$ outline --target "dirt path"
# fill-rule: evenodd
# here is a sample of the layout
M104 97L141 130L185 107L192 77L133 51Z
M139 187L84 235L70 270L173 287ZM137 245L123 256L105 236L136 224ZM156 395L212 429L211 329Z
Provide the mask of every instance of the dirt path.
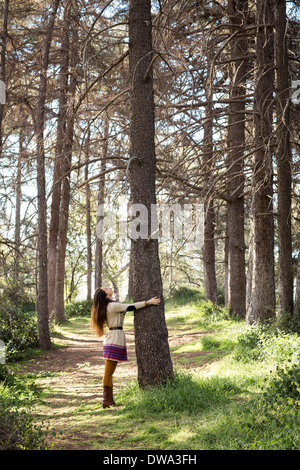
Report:
M43 391L44 405L37 405L36 412L37 422L46 422L51 430L57 433L52 440L55 449L95 449L92 439L87 437L98 433L97 442L99 442L99 428L105 425L105 420L109 413L116 413L116 409L102 410L102 379L104 367L104 361L102 357L102 341L91 334L87 322L83 320L77 321L69 327L61 329L61 333L55 338L55 342L59 346L46 353L34 359L22 367L22 373L31 372L38 375L36 383ZM128 351L128 361L124 363L119 363L114 376L114 384L115 396L118 396L118 391L129 381L137 377L137 368L135 355L133 326L125 327ZM204 367L206 351L197 351L197 362L193 361L194 352L172 355L173 362L178 361L187 368ZM190 343L199 339L200 332L187 334L171 328L169 332L169 342L171 347ZM199 355L203 357L203 363L199 365ZM122 432L116 437L122 439Z

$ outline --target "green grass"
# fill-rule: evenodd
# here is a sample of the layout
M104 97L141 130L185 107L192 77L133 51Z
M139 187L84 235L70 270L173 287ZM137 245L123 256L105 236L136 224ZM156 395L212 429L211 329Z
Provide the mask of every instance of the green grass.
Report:
M298 334L280 329L276 325L247 327L244 322L230 316L227 311L204 301L200 293L191 295L185 291L182 296L166 302L166 317L170 338L190 336L190 341L179 342L171 347L172 358L175 371L175 379L162 386L141 391L136 380L122 380L116 372L116 401L123 404L118 408L102 410L101 401L89 399L89 395L100 386L101 377L93 376L85 382L70 386L53 382L56 374L43 373L43 405L35 417L39 424L50 417L52 430L56 432L55 445L65 448L114 449L219 450L278 449L300 449L300 367L298 363L300 338ZM68 338L78 339L89 330L89 318L72 317L68 323L59 326L54 340L65 346ZM78 369L87 374L91 366L89 362L79 361ZM132 327L134 317L130 316L125 320L128 326ZM67 374L63 379L68 380Z
M296 397L290 398L284 393L287 403L278 402L278 397L265 392L267 385L272 391L272 384L277 381L275 371L279 364L286 364L288 370L299 350L299 335L272 327L255 326L249 327L237 319L232 319L226 310L218 308L214 311L211 304L199 300L194 303L167 306L167 322L169 327L176 328L180 331L184 328L191 332L202 331L203 335L196 341L172 348L176 368L176 353L200 352L204 351L215 356L208 369L196 368L188 373L182 370L177 370L175 380L162 387L140 392L136 383L127 385L122 395L122 399L125 406L121 413L131 421L144 420L141 430L135 430L135 438L137 442L145 442L150 448L171 449L229 449L300 449L300 444L298 436L300 430L299 409L300 387L295 390ZM295 376L300 377L300 370L296 364Z

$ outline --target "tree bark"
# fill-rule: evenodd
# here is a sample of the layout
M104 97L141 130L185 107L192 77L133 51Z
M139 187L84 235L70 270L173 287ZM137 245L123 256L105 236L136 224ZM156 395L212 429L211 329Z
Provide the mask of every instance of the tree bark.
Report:
M300 317L300 252L298 256L297 267L296 281L295 292L295 300L293 313L297 318L298 320Z
M56 14L60 0L55 0L51 13L48 25L46 29L40 76L39 92L36 116L37 163L37 181L38 203L38 285L37 308L40 348L46 350L51 348L51 342L49 328L48 295L47 262L47 205L46 198L45 173L44 133L45 107L47 84L47 73L51 40Z
M77 25L75 21L76 15L76 11L72 11L72 2L70 2L70 25L69 34L72 35L70 47L70 81L68 89L68 104L66 134L64 149L63 170L63 175L61 199L59 219L58 242L56 269L55 300L54 307L54 317L56 321L61 322L66 321L64 307L65 300L64 295L65 271L65 263L69 214L70 192L70 174L73 148L74 128L75 112L74 105L74 101L77 79L78 53L77 54L78 40L78 34Z
M60 77L59 82L59 111L57 123L57 134L54 167L52 195L49 230L48 253L48 305L50 318L54 313L55 290L56 276L57 246L59 223L59 217L61 194L61 186L63 159L63 152L66 135L67 93L69 60L69 7L69 3L64 6L64 15L61 39Z
M105 201L105 176L104 172L106 168L106 160L108 148L109 119L106 117L104 125L104 137L102 149L102 155L100 172L103 174L100 178L98 196L98 206L102 206ZM101 287L102 283L103 254L102 250L103 248L103 240L97 236L96 241L95 266L95 288ZM97 225L102 217L97 216Z
M65 300L64 295L65 269L65 262L67 241L67 237L69 214L70 190L70 176L69 174L63 178L60 210L59 219L58 242L57 252L56 269L55 297L54 306L54 317L57 322L62 322L66 321L64 309ZM64 150L64 174L69 173L71 168L71 162L73 138L73 127L74 123L71 116L67 126L66 135L67 141Z
M227 204L226 234L228 245L228 271L227 275L228 289L228 296L227 300L230 311L242 317L246 316L246 286L245 263L244 220L244 169L243 156L245 145L245 99L240 97L245 96L246 70L246 60L238 60L239 57L245 57L247 53L247 38L235 36L231 45L230 84L230 99L228 113L228 128L227 143L228 151L227 164L229 169L228 174L228 193L230 200ZM240 29L241 33L246 20L248 7L248 0L228 0L228 13L232 26L231 33L236 33Z
M151 204L156 205L155 177L156 169L156 160L154 138L155 131L154 124L154 110L153 81L151 61L152 57L152 35L151 0L129 0L129 61L131 85L131 120L130 137L131 141L130 156L132 160L129 169L129 177L131 193L131 204L141 204L146 208L148 217L145 224L141 223L141 230L146 229L151 235ZM131 259L133 276L133 301L148 299L157 295L161 300L160 305L148 307L135 312L134 321L136 351L138 370L138 380L141 388L160 384L173 377L173 369L170 355L167 330L164 313L164 304L158 247L158 240L153 238L148 240L141 237L132 241L132 255Z
M15 233L14 240L15 244L14 251L15 252L14 259L14 283L17 289L19 281L19 269L20 253L21 231L21 212L22 190L22 164L24 157L24 130L21 126L19 137L19 150L17 170L16 189L16 199L15 222Z
M205 206L204 236L203 253L204 288L205 294L205 298L218 305L218 298L215 265L215 242L214 238L215 234L215 215L214 202L208 191L207 200ZM210 73L208 69L208 76L206 82L206 92L207 104L205 108L205 120L203 126L204 130L203 147L203 171L205 176L203 178L203 186L210 188L212 169L213 171L213 122L212 85L210 82ZM208 61L211 62L212 58L208 55Z
M92 297L92 258L91 235L91 217L90 213L91 205L91 192L89 183L87 183L85 188L86 198L85 210L86 212L86 230L87 252L87 295L86 300L90 301ZM85 180L88 181L88 164L89 156L90 134L90 127L89 127L87 135L86 149L85 156L86 160L85 171Z
M250 312L252 297L252 289L253 267L253 230L252 225L253 221L251 219L250 224L250 236L248 250L248 257L247 268L246 281L247 279L246 288L246 314L248 311Z
M291 213L292 185L292 164L290 142L290 86L288 62L287 35L286 0L278 0L275 3L275 17L276 21L275 36L276 77L277 79L276 87L277 93L277 129L276 133L277 143L276 151L277 171L278 217L277 215L278 227L278 313L287 312L293 313L293 272L292 249Z
M215 212L213 200L212 199L208 201L205 213L204 243L203 248L203 256L204 278L204 282L205 298L216 304L219 304L217 286L215 263L215 242L214 238L215 234Z
M2 37L2 41L0 56L1 63L0 64L0 80L6 85L6 54L7 34L8 24L9 4L9 0L5 0L4 4L3 19ZM0 102L0 157L2 152L2 123L4 115L4 108L5 104Z
M274 87L274 40L273 27L267 26L273 24L273 18L274 2L270 0L256 0L256 21L258 25L256 40L256 68L254 106L255 153L254 157L252 211L252 223L253 231L252 236L253 246L252 259L251 300L248 307L246 321L251 324L255 321L263 321L274 317L275 313L274 233L273 206L272 202L273 194L272 180L273 182L272 153L270 142L272 130L273 95Z

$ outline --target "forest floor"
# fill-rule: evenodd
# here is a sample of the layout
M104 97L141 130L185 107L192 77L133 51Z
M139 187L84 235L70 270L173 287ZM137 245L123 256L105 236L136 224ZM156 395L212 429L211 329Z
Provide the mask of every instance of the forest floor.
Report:
M134 336L133 315L126 315L124 327L127 339L128 361L118 365L114 375L114 396L118 407L102 409L102 381L104 369L104 361L102 355L102 340L92 334L88 317L72 317L64 324L56 325L52 336L53 348L46 352L37 351L35 356L16 364L16 372L23 376L25 382L33 379L39 393L30 411L38 433L41 426L46 434L47 448L55 450L87 450L110 451L144 451L251 450L266 450L299 449L300 419L298 395L290 394L295 384L299 384L299 334L276 328L272 324L267 330L265 325L249 327L241 320L231 317L225 309L218 309L205 302L181 302L166 305L166 319L169 336L169 343L175 376L173 381L162 386L140 391L138 386Z
M131 449L148 447L145 443L140 447L139 439L134 437L135 430L139 423L127 421L121 412L122 406L106 409L102 409L102 379L104 367L104 361L102 357L102 340L93 335L89 326L89 319L82 317L75 317L57 328L53 338L55 347L51 350L22 364L20 373L34 375L36 384L42 392L42 402L39 400L34 410L37 425L45 424L51 435L51 441L54 450ZM211 330L198 331L193 323L187 324L176 320L176 315L172 318L172 310L167 316L169 341L174 368L178 366L183 367L185 371L206 367L220 356L220 352L194 350L188 346L195 343L201 336L211 333ZM124 363L119 363L114 376L114 396L117 403L119 392L131 381L137 380L137 368L134 344L133 317L127 316L125 323L125 329L128 351L128 361ZM155 444L151 441L152 450Z

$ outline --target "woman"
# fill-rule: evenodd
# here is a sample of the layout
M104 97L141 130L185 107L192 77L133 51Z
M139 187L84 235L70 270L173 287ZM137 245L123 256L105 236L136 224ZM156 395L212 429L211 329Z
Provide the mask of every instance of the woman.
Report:
M105 360L105 364L103 380L103 408L115 406L113 395L113 375L119 361L127 361L127 355L126 338L123 329L124 316L126 312L142 308L151 305L157 305L161 302L159 298L155 297L147 301L143 301L130 304L124 304L112 300L113 291L109 288L99 288L95 291L91 313L91 326L99 337L104 336L104 330L105 324L109 329L103 341L103 356Z

